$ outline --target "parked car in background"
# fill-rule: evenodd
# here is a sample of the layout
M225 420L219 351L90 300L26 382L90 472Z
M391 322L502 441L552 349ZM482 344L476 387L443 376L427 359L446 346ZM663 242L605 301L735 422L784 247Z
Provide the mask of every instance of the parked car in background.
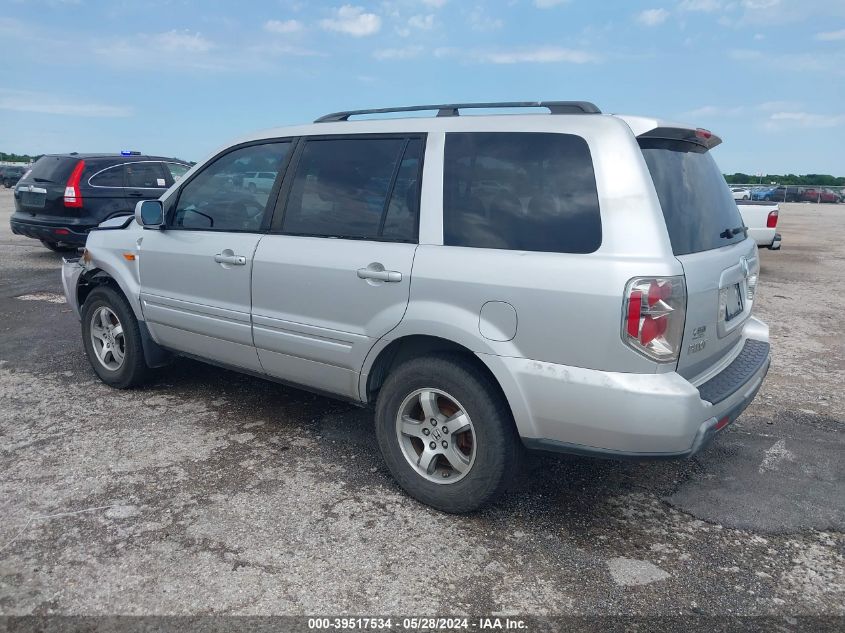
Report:
M753 200L762 201L767 200L771 200L775 189L774 187L756 187L752 189L751 198Z
M349 120L391 109L334 113L307 125L269 130L227 147L194 168L161 198L138 203L134 222L110 221L89 235L84 256L64 260L63 282L68 303L81 319L83 344L94 371L105 383L122 389L138 385L172 354L181 354L375 407L375 428L361 428L362 440L377 444L393 477L413 497L447 512L469 512L495 497L514 477L523 447L613 458L678 458L696 454L741 414L759 390L770 364L768 327L752 315L760 258L710 149L722 141L713 133L652 118L605 115L588 102L496 103L497 108L546 107L549 115L461 116L459 112L492 104L453 104L400 108L396 112L437 110L439 116ZM217 175L272 170L275 195L234 189Z
M731 190L734 200L749 200L751 197L751 190L747 188L741 187L732 187Z
M260 192L267 193L272 189L277 173L264 171L265 172L248 172L242 174L242 187L253 193Z
M21 166L4 166L0 168L0 183L6 188L11 188L17 183L26 172L28 168Z
M840 200L840 195L836 191L826 188L821 190L819 198L819 202L830 203L838 203Z
M806 189L802 194L802 200L807 202L828 203L835 203L839 202L839 195L831 189L826 189L812 188L810 189Z
M770 197L763 199L780 202L796 202L802 200L802 196L803 188L796 186L778 186L771 192Z
M752 201L743 201L736 203L744 223L748 230L749 237L755 240L758 247L763 247L773 250L779 250L781 246L781 234L777 232L777 225L779 217L779 206L777 202Z
M10 220L13 233L39 239L45 247L55 251L73 250L84 244L89 231L105 220L117 216L131 215L138 200L159 198L190 166L177 159L142 155L138 152L125 152L120 154L59 154L42 156L17 184L14 191L15 211Z

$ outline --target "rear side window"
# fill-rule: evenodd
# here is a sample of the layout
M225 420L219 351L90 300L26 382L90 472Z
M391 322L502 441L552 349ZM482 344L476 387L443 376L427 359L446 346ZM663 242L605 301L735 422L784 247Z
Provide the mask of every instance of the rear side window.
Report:
M38 182L65 183L79 160L75 157L53 156L42 156L34 165L27 179Z
M564 253L593 253L601 244L601 222L594 170L588 146L584 139L575 135L547 133L450 133L446 135L444 185L444 245Z
M131 188L164 188L166 185L165 175L158 162L136 162L134 163L129 163L125 165L125 177L126 187Z
M92 176L89 181L90 185L98 187L124 187L124 165L118 165L101 171Z
M170 171L173 181L178 181L190 168L189 166L177 163L167 162L169 163L165 163L166 168Z
M733 232L744 226L735 201L721 173L709 152L698 144L658 139L640 139L640 145L653 181L662 209L674 254L681 255L710 250L745 240L745 231Z
M417 193L415 182L418 178L422 142L418 139L388 138L310 139L304 146L286 206L282 229L284 233L343 238L413 240L416 233Z

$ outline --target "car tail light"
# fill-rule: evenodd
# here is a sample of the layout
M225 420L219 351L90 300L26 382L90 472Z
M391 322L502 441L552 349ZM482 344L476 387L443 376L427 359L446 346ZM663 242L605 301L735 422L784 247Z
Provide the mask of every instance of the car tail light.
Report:
M686 303L686 291L683 277L662 277L660 278L633 278L626 286L625 293L622 332L623 341L636 351L662 363L677 360L683 335Z
M759 258L757 257L749 261L749 272L746 281L746 294L747 302L750 303L753 301L755 295L756 287L758 283L760 267L759 262Z
M767 228L776 228L778 220L779 210L773 210L768 214L767 221Z
M85 164L84 160L79 160L70 175L66 184L64 195L64 206L76 208L83 206L83 201L80 189L80 182L82 174L84 170Z

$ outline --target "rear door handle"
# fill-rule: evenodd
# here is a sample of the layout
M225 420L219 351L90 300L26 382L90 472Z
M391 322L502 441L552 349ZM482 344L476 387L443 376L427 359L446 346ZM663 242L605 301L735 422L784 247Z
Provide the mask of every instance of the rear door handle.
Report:
M368 279L377 280L385 282L401 282L402 278L402 273L397 271L390 271L373 267L366 267L357 270L357 276L362 279Z
M246 257L242 256L232 255L219 253L214 256L214 261L221 264L225 264L242 266L246 264Z

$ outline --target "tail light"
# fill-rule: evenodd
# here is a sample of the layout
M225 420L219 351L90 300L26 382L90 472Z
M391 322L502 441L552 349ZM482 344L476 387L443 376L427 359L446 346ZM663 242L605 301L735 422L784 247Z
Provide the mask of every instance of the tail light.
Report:
M778 210L773 210L768 214L767 221L767 228L776 228L778 220L778 216L779 214Z
M622 329L622 337L624 342L638 352L654 360L661 362L677 361L683 335L686 301L686 291L683 277L662 277L660 278L634 278L626 284Z
M746 298L748 303L753 302L757 284L758 284L760 267L758 257L754 257L754 259L749 260L749 273L746 279Z
M83 206L83 200L81 195L80 184L81 177L85 167L85 160L79 160L70 175L66 184L64 195L64 206L76 208Z

